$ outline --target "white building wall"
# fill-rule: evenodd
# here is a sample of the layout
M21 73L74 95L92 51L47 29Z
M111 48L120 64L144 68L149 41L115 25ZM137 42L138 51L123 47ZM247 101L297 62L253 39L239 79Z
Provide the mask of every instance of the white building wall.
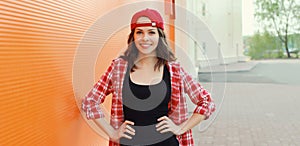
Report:
M179 0L175 2L177 3L178 8L174 9L176 10L175 27L175 53L178 60L185 69L190 72L193 77L197 79L197 70L195 70L196 63L194 55L193 48L189 45L191 45L191 39L189 35L193 34L189 30L189 28L193 22L189 19L189 15L186 11L188 6L185 0Z
M245 60L243 54L242 31L242 2L239 0L191 0L187 1L183 0L175 0L178 7L186 8L186 12L183 14L182 10L177 12L176 13L175 25L180 25L186 24L185 33L180 30L176 29L175 34L175 39L177 46L181 46L180 48L176 46L175 50L184 50L192 62L193 65L199 67L205 67L210 65L214 65L231 63ZM210 41L206 36L212 35L216 42ZM176 53L180 61L180 59L183 54ZM204 24L198 24L200 19ZM193 38L188 35L197 37ZM196 16L198 20L195 19L195 15ZM181 59L185 61L187 59ZM191 13L194 15L193 17Z

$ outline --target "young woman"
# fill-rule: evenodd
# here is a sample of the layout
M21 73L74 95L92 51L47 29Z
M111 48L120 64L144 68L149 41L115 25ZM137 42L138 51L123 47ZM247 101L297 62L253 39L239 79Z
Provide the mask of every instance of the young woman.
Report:
M128 39L128 47L124 55L112 61L112 63L84 99L82 103L82 107L85 112L88 119L93 119L105 132L110 138L110 145L126 145L179 146L194 146L191 129L202 121L208 118L215 109L215 106L209 93L197 82L192 80L192 77L176 62L173 54L167 44L164 29L164 23L162 17L156 10L150 9L145 9L134 14L131 21L131 32ZM112 101L110 124L104 119L103 109L100 108L100 104L104 102L105 97L111 93L113 94ZM196 108L189 119L188 114L185 96L185 92L196 106Z

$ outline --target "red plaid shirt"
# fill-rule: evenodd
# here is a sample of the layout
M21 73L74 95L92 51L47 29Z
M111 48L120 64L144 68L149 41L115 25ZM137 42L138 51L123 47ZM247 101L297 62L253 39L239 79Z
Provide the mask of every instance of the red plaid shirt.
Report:
M87 118L90 119L103 118L105 114L104 113L105 110L100 107L104 101L106 96L111 93L113 94L112 99L111 114L110 123L116 130L122 124L124 120L122 98L122 87L125 74L127 70L127 62L121 58L116 58L118 59L113 60L109 67L92 89L86 96L83 100L82 104L82 108L86 113ZM183 70L177 62L168 62L167 66L170 73L171 81L171 98L169 104L169 111L168 115L170 119L172 119L175 124L180 124L188 119L188 113L186 101L184 93L187 93L193 103L197 105L193 113L198 113L206 116L206 120L215 109L215 105L209 93L197 82L193 81L191 76ZM177 136L180 146L193 146L194 144L191 130L188 130L187 132L181 135ZM110 146L118 145L120 144L110 141Z

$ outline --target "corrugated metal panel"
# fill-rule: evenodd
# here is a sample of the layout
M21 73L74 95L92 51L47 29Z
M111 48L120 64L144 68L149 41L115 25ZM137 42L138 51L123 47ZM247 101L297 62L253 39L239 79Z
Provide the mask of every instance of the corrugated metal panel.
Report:
M72 89L72 66L75 49L77 48L78 43L86 30L97 18L100 12L97 7L101 3L94 1L34 1L9 1L0 1L0 99L0 146L15 145L75 145L81 142L77 139L79 134L75 132L82 132L97 140L96 136L84 122L81 118L76 105Z

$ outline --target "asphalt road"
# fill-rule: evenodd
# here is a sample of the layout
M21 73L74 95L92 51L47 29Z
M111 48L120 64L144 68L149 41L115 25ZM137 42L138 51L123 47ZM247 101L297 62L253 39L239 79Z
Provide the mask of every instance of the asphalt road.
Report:
M257 64L252 70L248 71L239 72L217 73L203 73L199 74L199 81L202 82L233 82L254 83L266 83L281 84L300 85L300 60L299 63L264 63L262 62Z

